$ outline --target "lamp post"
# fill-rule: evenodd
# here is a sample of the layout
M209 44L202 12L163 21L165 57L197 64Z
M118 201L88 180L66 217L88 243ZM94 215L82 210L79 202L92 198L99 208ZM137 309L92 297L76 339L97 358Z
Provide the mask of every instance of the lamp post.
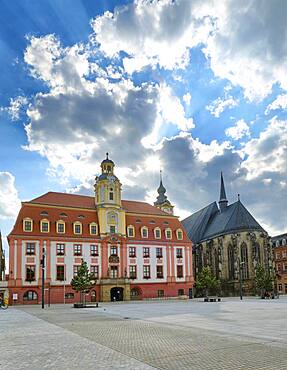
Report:
M42 267L42 309L44 309L45 299L45 295L44 297L45 291L44 287L45 285L45 261L46 251L44 247L43 246L42 253L41 265Z
M242 300L243 293L242 292L242 274L243 264L244 266L245 262L240 262L240 259L239 262L239 274L240 290L240 300Z

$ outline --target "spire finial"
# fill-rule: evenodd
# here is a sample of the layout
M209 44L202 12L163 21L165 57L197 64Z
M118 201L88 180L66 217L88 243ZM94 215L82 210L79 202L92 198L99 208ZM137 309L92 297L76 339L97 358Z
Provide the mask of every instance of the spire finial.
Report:
M238 201L240 201L240 194L238 192Z
M162 182L162 170L160 168L160 182Z
M107 161L109 158L108 157L109 153L107 151L106 156Z
M226 195L224 181L223 177L223 173L221 170L221 178L220 193L219 206L221 211L222 211L227 207L228 201Z

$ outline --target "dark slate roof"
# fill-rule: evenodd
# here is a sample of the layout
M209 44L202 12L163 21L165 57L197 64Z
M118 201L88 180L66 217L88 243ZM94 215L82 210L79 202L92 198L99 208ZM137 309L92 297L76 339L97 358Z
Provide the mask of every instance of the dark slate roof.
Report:
M222 213L218 208L216 201L182 221L182 223L190 239L196 244L207 239L220 235L228 234L233 232L242 231L264 230L239 200L238 201L226 207Z
M204 208L200 210L183 220L182 223L189 237L195 244L204 238L205 231L207 228L214 215L218 213L219 211L218 207L215 201Z

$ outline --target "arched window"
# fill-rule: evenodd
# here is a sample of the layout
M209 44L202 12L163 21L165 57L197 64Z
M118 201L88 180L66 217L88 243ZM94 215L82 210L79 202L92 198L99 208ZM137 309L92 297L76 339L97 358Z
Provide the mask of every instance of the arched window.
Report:
M234 251L232 245L229 245L228 248L228 264L229 278L230 280L234 280L235 276L234 265Z
M161 237L161 229L158 227L157 226L154 230L154 236L156 239L160 239Z
M260 254L260 246L257 242L254 247L254 253L256 261L260 264L261 255Z
M33 230L33 220L29 218L24 218L23 221L23 231L28 232L32 232Z
M75 221L73 225L74 233L75 234L82 234L82 226L81 222L77 221L76 222Z
M248 252L246 243L242 243L241 248L241 268L242 278L244 279L248 279L249 277L248 260Z
M286 239L282 239L282 246L286 246Z
M142 238L148 238L148 228L145 226L144 225L141 229L141 234Z
M38 295L35 291L31 290L29 290L25 292L23 296L23 300L26 301L36 301L38 299Z
M182 240L183 238L183 233L181 229L177 229L176 233L177 237L178 240Z
M42 219L40 222L40 229L42 233L48 233L50 230L50 222L46 219Z
M141 298L142 292L140 288L139 287L135 287L131 289L130 294L132 300L142 299Z
M213 260L214 266L213 270L214 270L216 278L218 279L219 277L219 262L218 251L215 247L214 249L214 256Z

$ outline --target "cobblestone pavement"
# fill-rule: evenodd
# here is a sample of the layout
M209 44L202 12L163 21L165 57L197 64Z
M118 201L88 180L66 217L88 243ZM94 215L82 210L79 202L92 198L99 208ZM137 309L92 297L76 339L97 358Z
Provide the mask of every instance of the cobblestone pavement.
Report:
M110 368L144 368L144 364L160 369L277 369L287 369L287 321L286 317L287 299L265 301L250 299L241 301L229 299L219 303L205 303L197 301L183 301L116 303L102 304L100 308L75 310L69 306L58 305L43 310L38 306L28 306L20 308L31 314L32 321L39 317L39 322L49 326L50 336L53 343L53 331L55 331L66 347L65 353L67 357L70 349L72 358L71 363L80 368L91 368L79 365L76 361L77 355L83 360L89 347L88 356L95 360L93 368L100 368L100 364L105 361L101 368L107 368L106 358L111 358ZM82 354L65 343L66 335L70 342L73 335L81 345ZM56 362L51 362L46 367L55 368L69 368L69 366L63 367ZM63 350L62 345L56 349L59 354L55 357L61 360ZM134 366L127 361L140 361ZM17 354L17 336L14 352ZM14 310L18 313L25 315L24 311ZM123 354L123 360L118 357ZM25 325L29 328L29 321Z
M49 323L18 309L10 308L4 311L0 309L0 369L14 369L58 369L129 369L148 370L153 368L147 365L107 347L96 343L55 325ZM40 306L36 307L40 310Z

